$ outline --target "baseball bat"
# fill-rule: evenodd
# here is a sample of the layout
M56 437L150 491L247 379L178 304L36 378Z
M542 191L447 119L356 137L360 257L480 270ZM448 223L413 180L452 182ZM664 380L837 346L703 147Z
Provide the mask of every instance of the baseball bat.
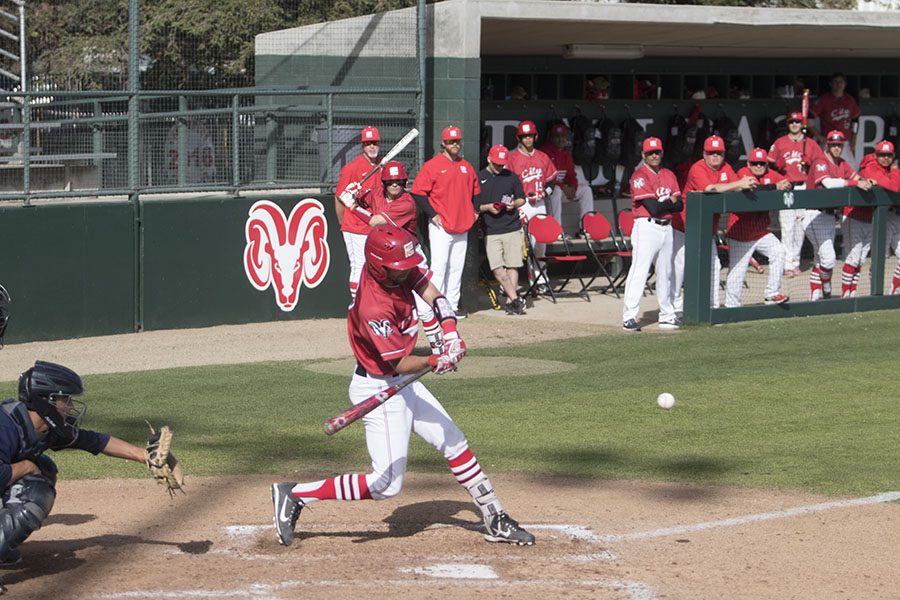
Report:
M428 368L412 375L412 376L373 395L365 400L330 419L324 425L324 430L327 435L331 435L343 429L384 403L403 389L432 370Z
M803 121L802 126L802 130L804 138L803 141L802 150L801 165L804 165L806 157L805 155L808 133L807 127L809 106L809 89L803 89L802 108L802 117Z
M390 149L376 166L365 175L358 183L361 185L388 162L398 155L407 145L419 135L418 129L413 128Z

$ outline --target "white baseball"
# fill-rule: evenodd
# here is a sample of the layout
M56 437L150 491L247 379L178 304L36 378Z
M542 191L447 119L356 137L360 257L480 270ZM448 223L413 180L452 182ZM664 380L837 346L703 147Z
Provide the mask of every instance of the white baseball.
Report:
M675 397L670 393L666 392L658 395L657 399L657 403L659 407L667 410L673 408L675 404Z

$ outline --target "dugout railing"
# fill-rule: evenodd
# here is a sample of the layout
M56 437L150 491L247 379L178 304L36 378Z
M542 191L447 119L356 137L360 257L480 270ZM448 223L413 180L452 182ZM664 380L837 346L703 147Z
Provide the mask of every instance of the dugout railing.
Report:
M889 208L900 205L900 193L893 193L877 187L867 193L854 188L784 192L778 191L718 193L688 193L685 239L684 322L714 324L781 317L829 314L895 308L900 308L900 295L890 295L890 281L885 281ZM726 213L772 211L773 228L778 236L777 211L788 209L835 209L838 216L844 206L873 206L871 251L867 258L863 276L869 277L867 294L841 300L841 266L846 250L837 252L838 263L833 276L833 298L813 302L809 301L807 281L809 273L808 261L795 287L799 290L788 303L776 305L753 304L736 307L712 308L711 293L712 246L710 242L715 214L722 214L720 228L725 228ZM837 235L840 242L843 233L838 223ZM726 257L722 265L724 270L728 265Z

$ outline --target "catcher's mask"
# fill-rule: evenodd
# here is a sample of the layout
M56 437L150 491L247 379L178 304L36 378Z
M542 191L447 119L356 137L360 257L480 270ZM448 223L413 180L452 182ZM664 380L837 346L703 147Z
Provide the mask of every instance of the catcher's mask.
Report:
M9 318L9 311L8 307L11 302L11 297L5 288L0 284L0 348L3 348L3 338Z
M421 258L416 252L416 239L404 229L390 224L385 224L376 227L369 233L365 246L365 255L368 270L375 279L380 282L384 282L388 279L385 267L397 270L404 270L411 269L421 263Z
M66 367L54 363L37 360L33 367L22 373L19 379L19 400L30 410L37 412L48 426L56 444L65 445L73 443L77 437L81 421L86 411L86 403L72 398L84 392L84 386L79 375Z

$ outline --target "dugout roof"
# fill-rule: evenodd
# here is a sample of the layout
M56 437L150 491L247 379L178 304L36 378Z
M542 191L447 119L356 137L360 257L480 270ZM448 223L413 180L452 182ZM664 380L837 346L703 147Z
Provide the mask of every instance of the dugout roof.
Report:
M494 55L537 55L562 56L564 47L569 44L640 45L647 57L683 56L761 58L835 58L900 57L900 14L893 12L871 12L853 11L624 4L591 1L515 0L449 0L436 5L438 13L459 11L460 22L480 22L480 35L456 37L457 43L469 44L463 56ZM480 48L472 47L477 40Z

